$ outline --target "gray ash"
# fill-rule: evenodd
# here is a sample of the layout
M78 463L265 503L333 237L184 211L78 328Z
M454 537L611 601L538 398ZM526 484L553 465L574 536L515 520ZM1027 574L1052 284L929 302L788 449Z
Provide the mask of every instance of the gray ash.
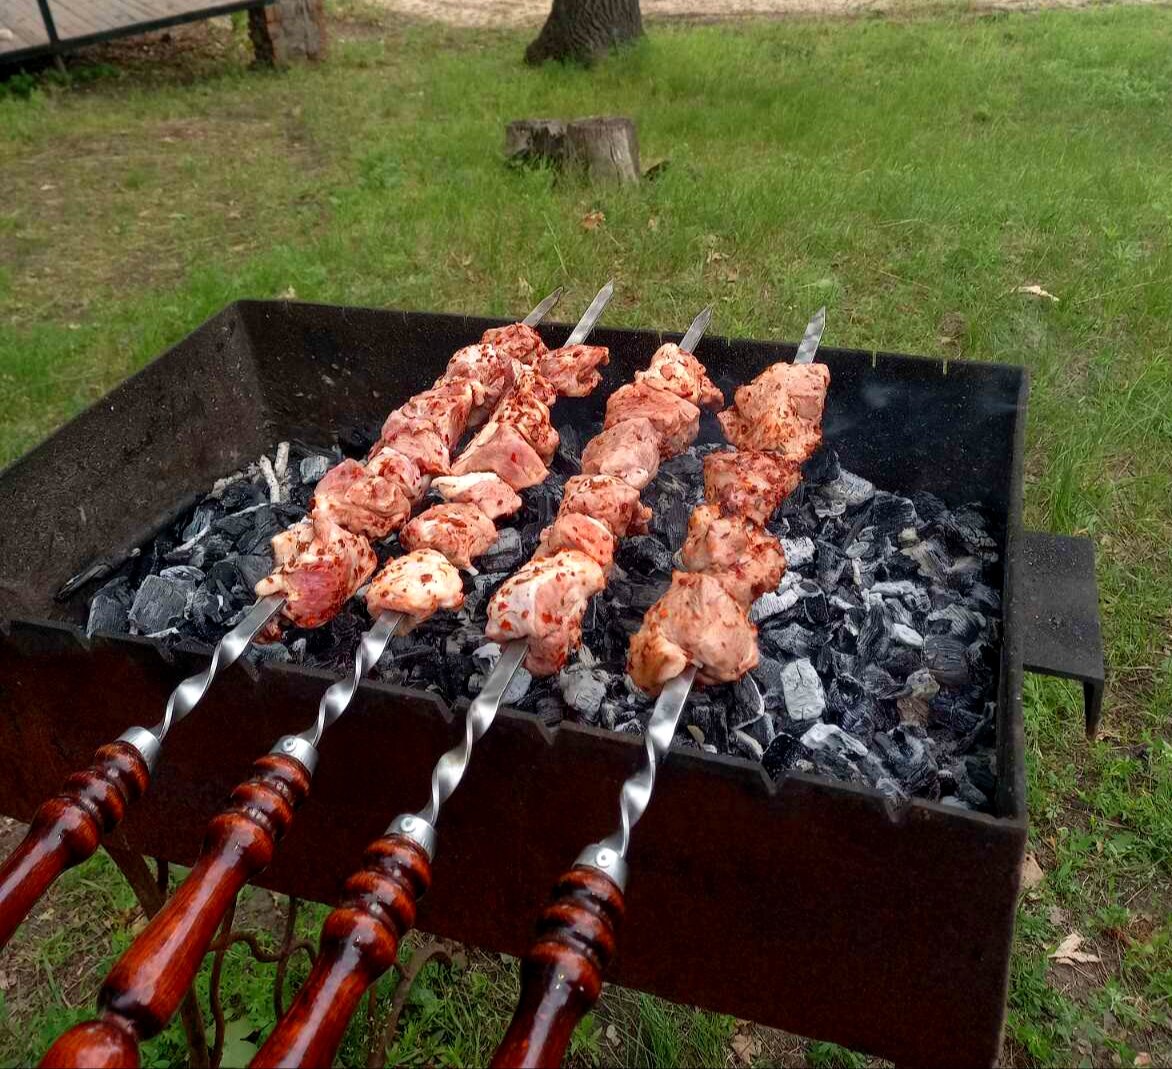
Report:
M807 464L804 481L769 526L784 544L790 567L777 590L758 599L751 614L759 629L761 659L754 682L699 690L691 699L676 743L760 761L774 779L796 770L873 786L897 802L917 795L966 809L991 811L995 781L994 716L1000 629L998 539L979 505L950 508L929 492L890 493L841 468L836 452L826 448ZM344 455L362 455L371 442L370 432L358 429L327 450L294 445L220 485L153 541L90 601L89 631L145 634L169 643L188 639L211 645L252 606L254 583L270 569L269 538L304 515L315 482ZM522 670L510 687L509 703L553 725L566 718L624 733L642 733L654 705L625 676L626 644L649 606L666 590L691 509L703 499L702 457L716 446L700 445L663 464L643 500L654 509L649 534L622 541L607 590L591 602L584 621L584 648L558 677L536 680ZM374 674L387 682L433 690L452 703L476 694L500 651L482 633L488 598L535 549L540 532L555 517L566 478L578 472L583 433L566 428L547 483L522 492L524 506L465 582L466 604L458 614L440 614L409 635L396 638ZM370 620L359 597L328 625L313 631L289 629L280 644L250 650L252 659L290 661L343 675ZM377 547L381 561L400 552L394 536Z

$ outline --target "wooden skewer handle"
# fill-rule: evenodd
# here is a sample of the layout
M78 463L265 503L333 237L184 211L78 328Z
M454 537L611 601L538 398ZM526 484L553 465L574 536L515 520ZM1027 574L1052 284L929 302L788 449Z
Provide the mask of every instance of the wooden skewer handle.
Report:
M523 960L521 995L512 1022L493 1059L493 1067L540 1067L561 1065L575 1027L599 998L603 974L615 953L617 929L624 912L624 894L612 880L593 867L575 866L559 879L550 902L539 919L536 939Z
M159 1033L178 1009L227 910L244 884L268 865L310 788L310 774L300 762L282 754L268 754L253 764L254 776L234 789L229 806L210 821L201 854L186 880L125 952L108 975L99 994L100 1019L75 1026L57 1040L42 1059L42 1066L138 1066L140 1042Z
M427 853L412 838L392 833L373 842L365 851L363 868L347 880L341 905L328 916L321 931L320 952L309 975L285 1015L249 1065L253 1067L331 1066L350 1020L368 987L396 963L400 939L414 926L417 902L430 886L431 868Z
M119 741L99 747L89 768L68 777L60 794L46 801L36 810L25 838L0 867L0 950L4 947L30 910L61 873L91 857L103 837L120 823L128 807L142 796L150 781L150 770L140 751L127 742Z

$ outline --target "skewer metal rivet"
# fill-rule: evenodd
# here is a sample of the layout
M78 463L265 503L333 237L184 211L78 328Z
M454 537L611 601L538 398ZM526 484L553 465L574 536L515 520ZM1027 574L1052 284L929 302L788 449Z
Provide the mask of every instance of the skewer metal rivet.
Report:
M297 735L288 735L282 737L272 748L271 753L283 754L291 757L299 762L312 777L318 761L318 753L315 747L307 740Z
M628 867L624 858L613 848L596 843L585 849L576 860L576 865L594 868L604 874L621 890L625 890L628 873Z

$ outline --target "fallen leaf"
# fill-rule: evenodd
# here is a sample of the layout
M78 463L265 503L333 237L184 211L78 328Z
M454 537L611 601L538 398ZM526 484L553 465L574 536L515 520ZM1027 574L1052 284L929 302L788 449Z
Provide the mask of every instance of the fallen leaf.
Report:
M657 230L659 225L658 218L654 216L648 218L647 229L651 231Z
M601 224L605 222L605 214L600 210L595 210L585 214L581 219L580 224L584 230L592 231L598 228Z
M1097 963L1101 961L1100 957L1093 953L1079 950L1084 938L1077 931L1073 931L1061 942L1056 950L1048 956L1061 964L1072 965L1078 963Z
M1021 867L1021 889L1023 893L1031 890L1038 886L1044 879L1044 872L1032 852L1026 854Z
M1138 1052L1134 1060L1133 1065L1141 1069L1145 1069L1153 1064L1151 1056L1148 1052Z
M0 971L0 991L7 991L11 985L11 980L6 972Z
M288 300L297 300L297 294L295 288L290 285L279 295L279 299Z
M760 1042L756 1037L742 1033L733 1034L730 1043L737 1058L743 1065L751 1065L753 1060L760 1052Z
M524 296L530 296L533 292L533 288L530 282L523 277L518 277L517 281L519 292Z
M729 267L721 270L720 275L721 279L727 283L735 283L739 277L739 272L737 268L733 267Z
M53 183L44 183L40 188L41 191L51 191L57 188Z
M620 1038L618 1030L614 1024L608 1024L605 1030L605 1034L607 1041L614 1045L618 1045Z
M1014 292L1047 299L1054 303L1059 303L1059 298L1047 291L1037 284L1028 284L1017 287Z
M719 262L725 260L726 256L718 250L712 249L707 254L706 259L706 263L710 264L714 262Z

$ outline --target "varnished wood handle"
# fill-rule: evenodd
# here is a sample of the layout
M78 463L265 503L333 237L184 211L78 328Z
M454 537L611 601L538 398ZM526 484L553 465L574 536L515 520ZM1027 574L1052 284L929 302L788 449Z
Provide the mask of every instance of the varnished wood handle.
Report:
M341 905L328 916L322 929L320 952L309 975L287 1012L249 1065L253 1067L331 1066L348 1024L364 993L396 961L400 939L414 926L417 902L430 886L431 870L428 855L415 841L402 835L390 834L375 841L366 849L363 868L347 880Z
M576 1025L596 1002L602 988L602 976L614 955L618 927L624 913L624 894L613 881L594 868L576 865L560 879L538 923L537 938L523 960L521 995L512 1022L493 1059L493 1067L560 1066Z
M75 1026L59 1038L42 1059L42 1066L138 1066L138 1043L159 1033L177 1010L225 914L241 887L269 864L297 809L309 793L310 774L300 762L281 754L268 754L253 765L254 776L233 791L230 805L210 821L201 854L186 880L125 952L108 975L98 996L102 1019Z
M141 753L128 742L118 741L98 748L90 767L67 778L61 793L43 803L36 811L25 838L0 867L0 950L4 947L33 906L62 872L84 861L96 851L103 835L114 829L123 818L127 808L141 796L150 782L150 771Z

